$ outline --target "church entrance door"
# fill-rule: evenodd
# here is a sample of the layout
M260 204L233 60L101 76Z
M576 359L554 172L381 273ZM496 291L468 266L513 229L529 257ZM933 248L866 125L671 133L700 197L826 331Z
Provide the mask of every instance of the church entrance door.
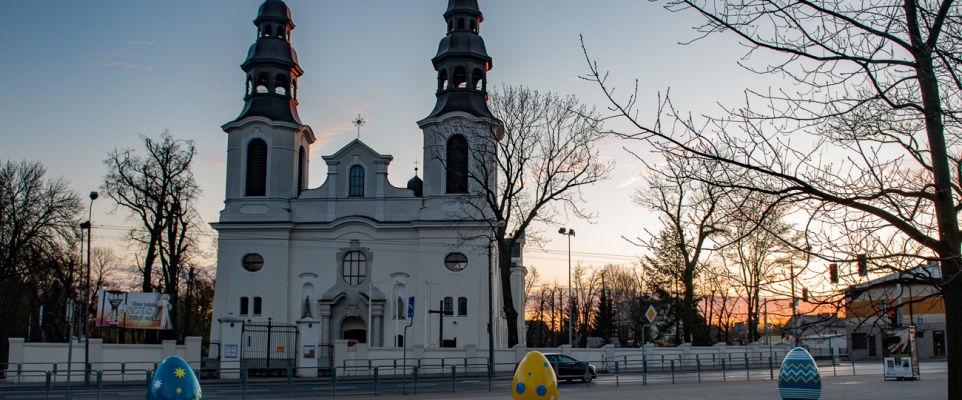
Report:
M348 317L342 322L341 326L342 338L349 341L349 345L352 346L357 343L367 343L367 327L363 320L357 317Z

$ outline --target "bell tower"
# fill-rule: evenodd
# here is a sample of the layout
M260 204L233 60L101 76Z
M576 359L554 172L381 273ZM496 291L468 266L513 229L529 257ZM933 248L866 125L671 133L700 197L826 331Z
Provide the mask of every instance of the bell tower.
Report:
M480 29L483 17L476 0L449 0L447 10L443 15L447 34L441 39L437 53L431 61L437 73L436 105L426 118L418 122L424 136L424 197L453 196L475 193L485 186L492 188L496 187L494 164L496 156L496 142L502 135L502 123L490 111L487 105L487 75L492 67L492 59L487 53Z
M267 0L260 6L258 14L253 22L256 28L256 39L241 67L245 74L244 106L239 116L221 127L228 135L226 202L225 214L232 210L248 214L253 210L257 213L274 214L277 210L269 204L296 198L306 188L308 181L308 156L311 144L316 140L311 128L301 123L297 110L297 81L303 73L290 40L294 26L289 8L282 0ZM231 206L238 201L236 209ZM250 203L258 203L256 208Z

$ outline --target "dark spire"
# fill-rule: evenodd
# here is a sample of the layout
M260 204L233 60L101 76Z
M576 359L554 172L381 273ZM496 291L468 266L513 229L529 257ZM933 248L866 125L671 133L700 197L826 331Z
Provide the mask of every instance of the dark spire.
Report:
M483 20L483 15L479 9L477 0L449 0L448 8L444 15L448 32L440 42L437 54L432 60L435 69L438 73L437 104L428 117L435 117L451 111L463 111L479 117L493 117L487 106L487 73L492 67L492 59L487 53L483 39L479 34L480 25Z
M259 8L258 16L253 22L257 29L257 39L250 48L246 61L240 66L246 73L245 107L236 120L257 116L268 118L272 120L301 124L297 111L297 79L304 73L298 64L297 56L290 43L291 32L294 28L289 9L282 0L266 0Z

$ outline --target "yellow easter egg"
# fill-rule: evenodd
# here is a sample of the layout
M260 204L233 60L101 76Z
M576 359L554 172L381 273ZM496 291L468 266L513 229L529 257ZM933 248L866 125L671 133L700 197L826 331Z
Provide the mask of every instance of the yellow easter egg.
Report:
M515 371L512 386L512 399L517 400L559 400L559 392L557 386L557 379L554 370L544 355L537 351L531 351L525 355L519 363Z

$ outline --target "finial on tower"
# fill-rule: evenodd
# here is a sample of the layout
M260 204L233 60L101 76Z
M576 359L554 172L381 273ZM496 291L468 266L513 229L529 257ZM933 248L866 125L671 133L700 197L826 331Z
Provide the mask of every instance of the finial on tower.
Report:
M357 139L361 138L360 137L360 129L365 123L366 125L366 120L363 119L359 113L356 118L351 123L357 127Z

